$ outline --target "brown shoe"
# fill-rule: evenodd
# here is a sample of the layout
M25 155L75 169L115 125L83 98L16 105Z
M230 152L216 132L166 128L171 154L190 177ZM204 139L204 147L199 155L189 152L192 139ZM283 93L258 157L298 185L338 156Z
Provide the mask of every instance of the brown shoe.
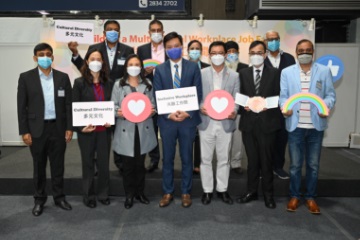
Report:
M182 194L181 198L182 204L183 207L186 208L190 207L192 203L191 197L190 194Z
M298 199L294 197L292 197L288 203L287 205L287 209L286 210L290 212L295 212L297 209L299 205L299 199Z
M159 207L165 207L169 205L173 199L173 195L171 194L164 194L162 198L159 203Z
M315 214L320 214L320 209L315 201L316 200L306 200L306 206L307 206L310 213Z

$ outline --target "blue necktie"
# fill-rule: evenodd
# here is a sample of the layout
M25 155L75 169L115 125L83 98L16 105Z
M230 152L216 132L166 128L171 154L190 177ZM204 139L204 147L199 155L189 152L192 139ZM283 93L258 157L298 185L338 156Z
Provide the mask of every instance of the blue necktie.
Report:
M181 82L181 80L178 69L179 66L176 64L173 66L175 67L175 71L173 85L174 89L176 88L180 88Z

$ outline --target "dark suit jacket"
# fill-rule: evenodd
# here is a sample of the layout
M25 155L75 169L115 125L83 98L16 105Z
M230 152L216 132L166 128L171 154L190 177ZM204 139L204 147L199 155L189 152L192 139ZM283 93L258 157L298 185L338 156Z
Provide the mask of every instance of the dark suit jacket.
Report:
M251 111L247 111L241 106L241 117L239 126L239 130L247 132L251 131L259 117L260 119L260 126L264 133L270 133L280 129L281 125L280 120L282 115L279 108L268 109L268 110L259 113L255 113ZM266 98L266 97L279 96L280 92L280 70L270 67L264 66L261 79L260 84L259 96ZM255 88L253 72L253 67L248 67L240 71L240 93L250 97L255 97Z
M240 70L248 67L248 65L243 63L239 62L237 67L236 72L240 73Z
M122 77L124 73L124 69L125 69L123 65L118 65L118 60L126 60L126 59L130 54L134 54L134 49L131 47L127 45L120 43L117 44L113 65L113 66L110 72L110 66L105 42L101 42L101 43L96 44L89 46L89 47L88 51L93 48L97 49L102 53L104 57L104 61L107 63L109 74L110 79L115 79L120 78ZM80 71L84 61L79 54L78 59L75 60L74 61L72 57L71 60Z
M201 69L202 69L212 66L209 64L205 63L201 61L200 62Z
M93 88L91 84L90 84L82 77L75 79L73 87L72 96L73 103L74 102L91 102L96 101ZM104 92L104 101L111 101L111 97L113 85L114 84L112 80L109 80L104 84L103 88ZM76 127L73 129L81 133L81 129L83 129L83 127ZM108 131L111 131L111 128L108 128Z
M279 68L280 72L285 68L292 65L296 63L294 58L291 54L284 52L281 54ZM269 67L273 67L269 59L266 56L264 63L265 65Z
M202 88L201 75L200 70L197 64L189 61L185 59L182 59L181 84L181 88L194 86L197 88L198 102L200 103L202 96ZM173 89L173 78L170 67L170 59L165 62L157 66L155 71L154 82L153 80L154 91ZM195 111L187 111L190 117L181 122L175 122L167 118L168 114L158 115L158 127L164 127L181 126L188 127L197 126L201 121L198 109Z
M18 84L17 103L19 134L21 135L29 133L35 138L40 137L43 132L44 126L44 122L45 102L39 74L39 69L36 68L20 74ZM56 123L59 133L65 137L65 130L72 130L72 107L71 105L72 101L71 84L68 75L62 72L52 69L53 73L55 103ZM65 96L59 96L59 90L64 90Z
M137 51L137 55L139 56L142 61L149 59L152 59L152 55L151 42L146 44L145 44L138 47ZM153 81L153 73L150 74L146 76L146 77ZM162 61L164 62L168 60L168 57L165 52L165 59Z

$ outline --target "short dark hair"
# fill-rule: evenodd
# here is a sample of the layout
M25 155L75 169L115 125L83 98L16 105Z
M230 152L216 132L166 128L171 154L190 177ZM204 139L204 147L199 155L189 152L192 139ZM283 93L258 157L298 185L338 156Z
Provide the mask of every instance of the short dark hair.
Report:
M249 47L249 51L253 48L259 45L262 45L265 52L266 50L266 46L264 42L262 41L256 40L252 42Z
M92 49L89 49L84 58L83 64L80 70L81 74L84 79L88 84L92 84L93 82L93 77L91 74L87 61L88 61L91 54L95 52L101 53L100 54L103 62L102 67L100 71L99 82L102 83L106 83L104 82L108 81L108 69L107 64L102 53L99 49L95 48L90 48Z
M183 40L181 35L180 35L176 32L171 32L166 35L165 36L163 40L164 46L166 46L166 43L171 40L175 38L178 38L182 46L183 44Z
M310 43L312 47L312 50L314 50L314 46L312 42L308 39L303 39L299 41L296 46L296 52L298 50L298 46L303 43L306 42Z
M107 25L112 24L116 24L120 30L120 25L118 21L114 20L107 20L104 24L104 32L106 29Z
M161 21L156 19L152 20L149 24L149 31L151 26L152 25L156 24L160 25L162 30L163 30L163 25Z
M226 53L226 47L224 42L222 41L215 41L211 43L209 47L209 51L208 49L209 54L210 54L212 47L218 46L222 46L224 50L224 53Z
M193 43L198 43L200 46L200 51L202 51L202 43L198 40L193 40L189 42L187 46L188 52L190 47Z
M237 43L234 41L229 41L225 43L226 49L224 50L228 51L228 50L233 48L237 50L238 51L239 51L239 47L238 43Z
M38 51L42 51L47 49L51 51L51 53L53 53L53 49L49 44L42 42L44 43L40 43L35 46L33 51L34 53L34 55L35 57Z
M143 62L137 54L130 54L126 59L124 65L124 74L122 78L120 79L119 84L121 86L129 85L126 82L127 78L128 80L129 75L127 71L127 66L129 61L133 58L137 58L140 62L141 68L140 77L143 82L146 86L149 91L152 89L152 86L148 79L145 76L145 71L144 67Z

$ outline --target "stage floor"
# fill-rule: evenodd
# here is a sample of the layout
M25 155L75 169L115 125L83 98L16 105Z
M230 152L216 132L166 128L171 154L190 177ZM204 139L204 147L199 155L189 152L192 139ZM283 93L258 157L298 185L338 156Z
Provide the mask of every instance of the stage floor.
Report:
M340 148L323 148L320 164L318 191L319 196L342 196L351 197L353 196L360 197L360 156L360 150L356 149ZM33 193L32 176L33 171L32 160L30 152L27 147L1 147L3 153L0 162L0 194L22 194L27 195ZM67 194L76 195L81 195L81 165L80 152L78 147L77 140L72 140L67 146L65 162L65 190ZM246 175L247 159L242 160L242 165L245 171L241 176L231 171L229 186L229 192L234 195L238 195L246 191ZM153 195L157 196L162 194L161 187L161 162L159 169L152 173L146 174L146 193L151 196ZM122 179L111 158L110 162L111 180L111 188L110 190L112 195L120 196L124 195L122 183ZM280 180L275 177L275 194L279 196L287 196L289 180ZM176 190L175 194L180 194L180 188L181 166L180 158L177 151L175 162L175 180ZM202 191L200 177L194 174L193 189L193 194L201 195ZM288 170L289 166L289 158L287 154L284 170ZM150 164L148 156L146 160L146 165ZM49 167L48 165L48 179L49 177ZM261 187L258 192L261 193Z

